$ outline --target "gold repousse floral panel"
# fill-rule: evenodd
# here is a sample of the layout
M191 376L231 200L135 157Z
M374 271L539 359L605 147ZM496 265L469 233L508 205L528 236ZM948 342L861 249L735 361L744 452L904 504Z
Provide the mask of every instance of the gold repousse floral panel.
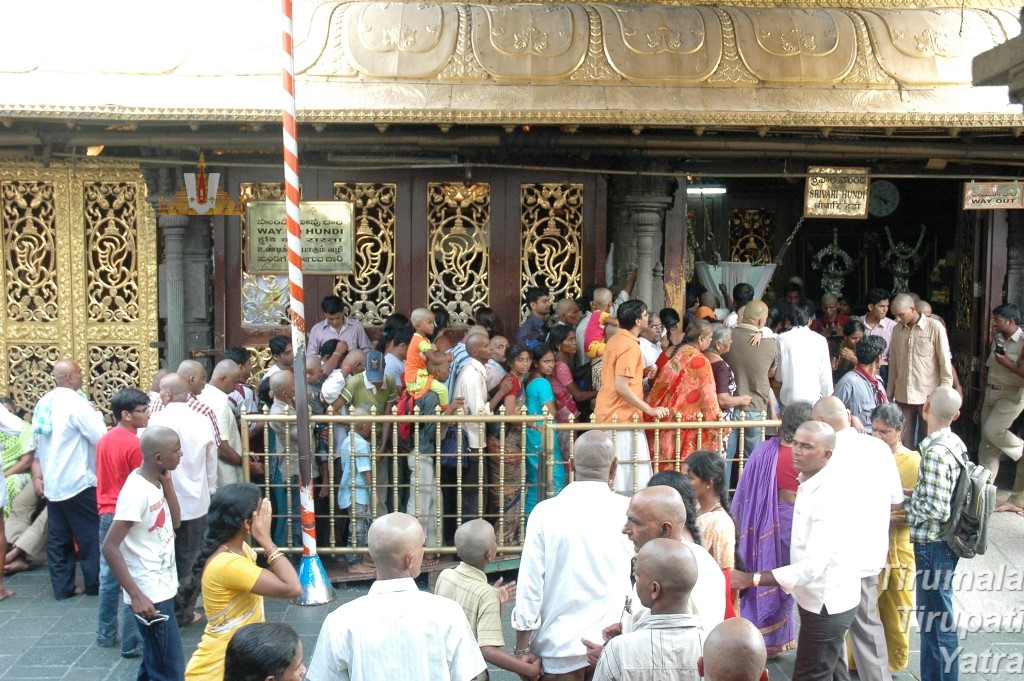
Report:
M737 262L748 262L754 264L768 264L772 262L775 236L775 214L774 210L756 209L732 209L729 216L729 228L730 260Z
M334 200L352 202L355 236L354 273L336 277L334 291L345 303L347 315L365 325L382 326L385 319L395 311L395 241L397 185L393 183L370 183L336 182L334 186Z
M522 184L520 199L522 241L521 261L521 300L529 288L539 287L549 292L553 300L569 297L576 298L581 294L583 213L584 195L582 184ZM528 315L528 309L523 305L520 316L521 320Z
M91 395L95 403L105 412L109 414L111 397L118 391L125 388L137 388L142 384L142 373L141 354L138 347L129 345L94 345L89 347L88 370L88 379Z
M449 313L451 326L464 326L470 324L476 309L489 304L489 263L491 192L489 183L428 183L427 190L428 267L427 278L429 305L441 304Z
M288 277L286 273L278 274L251 274L247 271L244 259L246 250L243 245L243 260L241 275L241 324L247 327L277 327L289 325L289 308ZM242 238L244 244L246 236L246 213L244 203L251 200L264 201L284 201L284 183L241 183L239 195L243 209L241 214Z
M39 398L57 386L53 376L53 368L63 355L57 345L20 343L8 345L6 365L8 392L17 406L30 414Z
M260 346L249 345L244 348L249 352L251 359L251 376L250 383L253 385L258 385L267 371L273 363L273 358L268 345L258 345Z
M56 273L56 212L53 182L11 180L0 183L0 194L4 251L7 319L13 322L53 322L58 318L60 301Z
M88 320L94 323L122 323L138 321L140 312L138 258L136 239L137 229L136 201L138 197L136 184L121 182L92 182L84 186L83 204L86 238L86 261Z

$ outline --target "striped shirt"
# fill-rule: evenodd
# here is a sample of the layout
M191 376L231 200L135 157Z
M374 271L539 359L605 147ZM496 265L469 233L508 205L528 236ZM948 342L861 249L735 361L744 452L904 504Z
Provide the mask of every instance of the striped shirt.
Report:
M148 427L163 426L175 431L180 439L182 455L179 465L172 473L173 484L180 508L181 521L191 520L205 516L209 508L211 496L216 489L217 473L217 449L209 419L180 402L172 402L151 416ZM139 431L140 439L144 431Z
M186 402L187 406L196 412L205 417L210 421L214 436L216 446L219 447L222 440L216 414L210 407L196 398L193 394L189 393ZM154 414L166 408L161 400L150 402L149 409L150 414Z
M443 570L439 576L435 588L435 594L456 601L463 609L480 646L496 646L502 649L505 645L501 620L501 609L497 591L487 582L486 575L478 569L461 561L456 567Z

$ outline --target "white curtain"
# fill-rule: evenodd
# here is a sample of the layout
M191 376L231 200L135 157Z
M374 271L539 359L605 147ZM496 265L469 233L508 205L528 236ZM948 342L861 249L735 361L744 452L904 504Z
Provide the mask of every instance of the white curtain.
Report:
M724 284L731 298L733 287L739 283L748 283L754 288L754 300L761 299L776 268L776 264L761 265L739 262L723 262L718 265L698 261L695 266L698 279L703 286L717 295L720 291L719 285Z

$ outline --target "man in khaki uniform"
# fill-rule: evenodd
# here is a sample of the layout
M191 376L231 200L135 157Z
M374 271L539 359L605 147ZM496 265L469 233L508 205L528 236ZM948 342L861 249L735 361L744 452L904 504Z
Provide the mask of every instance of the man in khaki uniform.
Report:
M951 359L946 331L937 321L921 314L916 308L916 302L908 295L902 294L895 297L890 306L892 313L899 323L893 331L889 360L889 375L887 385L887 393L890 400L900 406L906 420L902 441L907 447L914 448L918 441L918 419L927 397L939 386L951 387L953 382ZM923 438L924 425L922 421L921 428Z
M986 363L985 390L983 399L974 415L974 421L982 425L982 436L979 453L980 463L991 471L993 484L998 473L1000 454L1004 453L1014 461L1019 461L1024 451L1024 442L1009 429L1024 407L1024 331L1020 328L1021 314L1016 305L1007 303L994 308L991 323L995 336L993 346ZM1024 514L1024 466L1018 465L1013 490L1008 502L1000 505L996 511L1012 511Z

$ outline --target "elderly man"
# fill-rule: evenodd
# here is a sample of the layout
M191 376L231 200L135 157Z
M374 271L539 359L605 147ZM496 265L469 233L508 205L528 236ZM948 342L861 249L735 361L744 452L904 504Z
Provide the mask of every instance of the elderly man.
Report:
M903 443L910 448L916 447L921 408L927 398L938 386L953 386L952 368L947 337L944 329L938 322L921 314L916 308L916 303L912 297L906 294L900 294L891 302L891 311L899 323L893 331L889 359L889 374L887 382L887 392L889 399L899 405L904 413L906 424L903 434Z
M300 481L300 463L298 453L298 430L296 422L287 423L274 421L270 423L270 429L274 436L274 458L277 464L270 466L277 492L275 508L283 515L288 512L286 487L291 484L291 546L302 546L302 527L299 521L300 511L299 487ZM295 379L292 371L279 371L270 378L270 388L274 394L274 400L269 413L275 416L286 415L295 411ZM280 518L274 527L273 538L276 545L287 545L289 540L285 518ZM312 479L318 479L320 474L319 467L314 464L311 468ZM310 471L301 471L303 479ZM310 446L311 455L314 449Z
M309 681L329 681L347 679L354 681L402 680L419 681L470 681L487 668L463 610L455 601L419 590L414 580L420 573L424 550L424 534L416 518L400 513L391 513L375 520L368 531L369 550L376 566L377 578L366 595L339 607L325 618L307 673Z
M575 472L575 479L558 496L539 502L529 518L519 573L516 602L512 615L512 625L517 633L516 656L527 657L531 652L541 658L545 680L582 681L588 672L587 651L580 636L598 641L604 624L617 620L631 591L629 574L633 551L625 537L616 530L625 522L628 499L609 491L608 484L615 474L615 451L609 438L601 431L589 431L578 438L570 465Z
M242 481L241 463L242 444L237 422L228 396L236 390L240 368L234 360L224 359L215 366L210 379L197 396L198 400L210 408L216 417L218 430L222 437L218 450L218 486L224 486Z
M99 518L96 499L95 445L107 430L102 415L81 391L83 380L81 368L72 360L66 359L56 362L53 372L57 387L44 395L36 405L32 420L36 441L36 456L39 460L48 515L47 550L51 582L55 598L61 600L82 593L75 585L75 547L77 543L86 594L97 595L99 588Z
M166 375L160 385L164 408L150 416L149 427L162 426L171 429L179 436L182 451L180 463L171 475L180 510L181 523L175 534L175 558L180 594L192 593L191 598L175 602L175 611L179 626L186 626L199 619L194 610L198 589L192 589L194 564L202 547L205 534L206 519L211 497L217 486L218 449L209 419L191 408L187 402L190 395L188 380L176 373Z
M768 681L769 677L765 665L767 658L765 641L758 628L748 620L741 618L734 618L725 621L713 629L704 642L703 654L698 660L698 670L705 681Z
M979 463L990 470L993 483L998 476L1001 453L1018 463L1013 489L1008 501L999 505L995 511L1012 511L1024 516L1024 464L1019 463L1024 451L1024 441L1013 432L1011 426L1024 408L1024 330L1020 329L1021 313L1017 306L1007 303L997 307L992 311L991 324L995 337L986 365L983 384L987 387L974 415L974 421L982 426L982 438L979 453Z
M601 372L601 388L598 392L595 411L597 423L611 423L614 419L618 424L631 423L634 416L646 415L658 419L668 418L669 410L665 407L653 407L643 400L644 363L639 344L639 334L648 326L649 314L646 304L638 300L628 300L618 307L619 331L612 336L604 350ZM636 437L636 431L619 430L610 432L617 451L618 465L615 480L615 491L628 494L645 485L651 476L650 454L645 436Z
M795 595L799 607L800 627L793 678L814 681L842 681L850 679L844 655L846 634L856 614L860 598L859 563L853 554L856 542L848 541L859 513L848 503L849 495L843 493L847 485L839 466L833 467L830 463L835 445L835 433L827 423L811 421L798 428L793 439L793 461L800 480L794 512L791 554L791 564L763 573L732 572L732 587L738 589L778 586Z
M472 327L464 341L468 359L463 365L451 393L454 398L462 398L464 402L464 413L468 415L486 415L491 413L488 397L486 363L490 355L488 335L482 327ZM478 492L481 484L481 470L486 470L486 466L481 466L480 456L486 448L486 435L480 423L465 423L464 436L469 448L464 458L461 476L462 486L462 500L461 513L463 520L480 516ZM453 542L457 523L457 485L459 481L459 473L455 467L442 467L442 488L445 510L444 533L446 542Z
M683 681L699 681L698 662L701 652L701 640L699 618L688 611L689 596L697 580L697 567L692 553L677 541L666 538L656 538L644 544L637 555L635 566L636 588L641 604L650 609L650 614L631 632L608 640L594 676L594 681L641 681L653 678L662 678Z
M949 517L951 499L959 478L960 462L967 459L967 448L961 439L950 430L951 423L958 418L962 399L950 386L940 386L930 394L923 407L923 417L927 425L927 435L920 443L922 458L917 483L904 507L914 547L916 566L916 615L921 634L921 678L930 681L957 681L959 669L959 641L953 603L953 577L959 559L946 540L943 527Z
M583 317L583 314L577 301L570 297L566 297L559 300L554 306L555 316L558 322L562 323L575 329Z
M845 539L854 549L861 580L860 602L850 629L851 645L859 677L864 681L891 681L887 644L877 605L879 576L887 563L889 552L889 531L891 514L899 509L903 502L903 491L898 469L889 447L879 439L856 431L850 424L850 415L843 403L836 397L825 397L815 404L812 415L817 420L828 424L835 432L835 446L830 466L842 476L851 495L850 506L856 505L858 520ZM863 340L881 341L875 337L867 337Z

